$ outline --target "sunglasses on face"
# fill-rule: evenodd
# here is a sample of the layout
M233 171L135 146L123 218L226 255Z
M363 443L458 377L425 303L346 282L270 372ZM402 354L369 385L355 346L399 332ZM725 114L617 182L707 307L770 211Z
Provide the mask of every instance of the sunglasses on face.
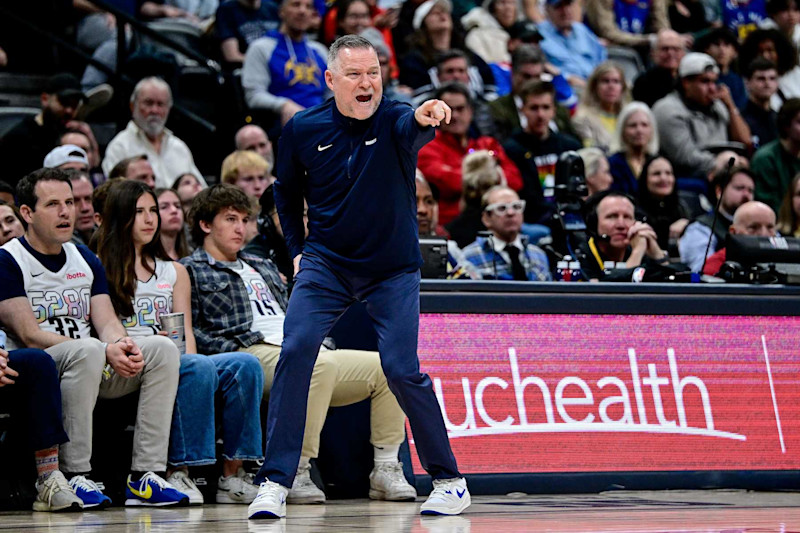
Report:
M503 215L509 212L513 214L516 213L523 213L526 205L526 200L517 200L517 201L505 203L493 203L486 206L485 211L488 212Z

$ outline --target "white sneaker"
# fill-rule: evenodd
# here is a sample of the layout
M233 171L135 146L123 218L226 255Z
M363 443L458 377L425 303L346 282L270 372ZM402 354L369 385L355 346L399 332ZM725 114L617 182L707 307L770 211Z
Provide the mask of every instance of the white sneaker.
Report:
M37 496L33 504L33 511L45 512L66 511L79 511L83 509L83 502L77 495L67 481L62 472L55 470L40 484L37 480L36 484Z
M289 489L279 484L265 480L260 486L258 490L258 494L248 508L248 519L277 518L284 518L286 514L286 501Z
M427 499L420 508L421 514L428 515L457 515L464 511L471 503L470 495L464 478L452 478L454 479L436 480L433 481L433 490Z
M369 498L376 500L401 501L413 501L417 495L415 488L408 483L404 475L401 462L394 463L377 463L370 474L370 483Z
M232 476L219 478L216 496L216 503L221 504L251 504L259 493L259 487L254 484L253 480L254 476L245 472L240 466L236 475Z
M325 493L315 485L310 476L311 465L298 468L292 487L288 494L287 502L291 504L307 504L324 503L326 499Z
M167 482L171 484L175 488L189 497L189 505L203 505L204 501L203 495L191 478L188 475L188 473L182 470L176 470L167 478Z

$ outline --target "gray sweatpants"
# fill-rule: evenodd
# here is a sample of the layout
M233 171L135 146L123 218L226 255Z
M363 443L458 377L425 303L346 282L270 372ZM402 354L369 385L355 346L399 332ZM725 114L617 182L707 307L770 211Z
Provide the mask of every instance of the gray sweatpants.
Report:
M102 377L106 359L102 343L98 339L91 338L68 341L51 347L46 350L55 361L60 378L64 427L71 441L60 447L60 469L67 472L87 472L91 470L93 414L97 398L118 398L140 389L135 428L131 471L166 471L170 426L179 377L180 355L177 348L166 336L149 336L135 339L144 358L144 369L134 378L124 378L112 372L109 378Z

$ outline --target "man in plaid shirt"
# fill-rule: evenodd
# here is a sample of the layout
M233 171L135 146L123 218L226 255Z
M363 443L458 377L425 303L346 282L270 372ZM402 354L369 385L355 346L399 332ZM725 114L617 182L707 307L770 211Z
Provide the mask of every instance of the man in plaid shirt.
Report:
M250 200L246 193L233 185L219 184L202 191L194 198L189 216L194 243L203 243L192 255L181 260L190 275L192 298L192 326L200 353L220 353L228 351L246 351L258 357L265 375L265 394L269 394L281 348L288 297L286 288L273 262L240 251L245 245L246 226L251 214ZM286 502L299 504L325 502L325 495L310 479L310 459L317 457L321 432L329 407L349 405L369 398L371 402L370 423L375 465L370 477L370 495L372 499L402 501L415 499L416 491L405 479L398 458L399 448L405 437L405 416L387 383L377 352L353 350L328 350L323 347L314 365L309 394L304 437L298 469Z
M541 249L528 242L526 237L520 233L526 201L520 199L516 192L508 187L499 185L486 192L482 199L483 214L482 221L491 233L492 237L478 237L477 240L463 249L463 255L475 268L483 279L515 280L522 281L550 281L551 277L547 256Z

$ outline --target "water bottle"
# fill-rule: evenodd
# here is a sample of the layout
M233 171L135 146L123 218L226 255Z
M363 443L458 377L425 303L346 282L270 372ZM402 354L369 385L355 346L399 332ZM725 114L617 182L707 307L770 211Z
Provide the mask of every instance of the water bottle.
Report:
M572 281L582 281L582 276L581 269L579 261L571 261L569 265L570 276Z
M568 265L567 261L557 261L557 265L555 273L554 281L564 281L564 272L568 269Z

